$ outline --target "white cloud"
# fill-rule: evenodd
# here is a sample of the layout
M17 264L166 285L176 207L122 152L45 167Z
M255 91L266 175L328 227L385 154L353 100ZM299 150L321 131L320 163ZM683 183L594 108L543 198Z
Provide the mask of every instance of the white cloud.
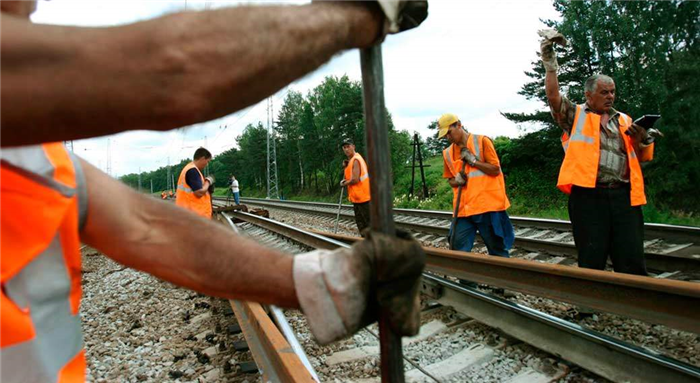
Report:
M529 69L539 47L536 31L543 27L540 19L557 18L550 0L522 0L462 1L436 0L430 3L430 15L420 28L395 36L388 37L383 46L385 89L386 104L398 128L427 135L426 126L445 112L456 113L472 132L493 136L517 136L519 132L517 125L503 118L499 112L529 112L542 107L539 103L527 100L516 93L528 79L523 72ZM248 123L266 122L266 105L264 101L247 109L223 118L170 132L130 132L112 136L110 149L113 176L152 170L165 165L169 156L172 164L190 156L197 146L206 145L215 154L231 148ZM241 3L234 1L178 1L57 0L41 3L33 18L34 22L70 25L106 26L124 24L155 17L185 8L192 9L216 8ZM341 76L347 74L352 80L361 81L358 50L353 50L339 55L316 71L293 83L274 96L274 110L278 112L288 89L306 93L329 75ZM105 170L107 161L107 138L76 141L76 153Z

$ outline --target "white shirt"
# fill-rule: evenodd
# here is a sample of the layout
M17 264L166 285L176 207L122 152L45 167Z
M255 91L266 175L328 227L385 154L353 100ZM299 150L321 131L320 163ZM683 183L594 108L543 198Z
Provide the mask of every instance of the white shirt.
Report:
M239 184L237 180L233 180L231 184L231 188L232 192L239 192Z

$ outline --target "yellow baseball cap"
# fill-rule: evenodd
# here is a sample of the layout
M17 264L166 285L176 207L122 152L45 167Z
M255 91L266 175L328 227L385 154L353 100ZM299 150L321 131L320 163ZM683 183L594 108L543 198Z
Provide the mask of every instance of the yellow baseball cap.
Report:
M455 114L445 113L439 118L438 123L438 127L439 131L438 138L444 137L447 133L449 129L450 125L451 125L459 121L459 119Z

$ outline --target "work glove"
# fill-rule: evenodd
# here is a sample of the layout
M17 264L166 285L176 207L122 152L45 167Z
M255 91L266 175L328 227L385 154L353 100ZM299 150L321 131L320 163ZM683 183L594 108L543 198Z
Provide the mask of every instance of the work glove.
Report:
M378 3L385 16L384 32L382 35L397 33L414 28L421 24L428 17L428 1L388 0L377 0Z
M209 185L214 185L215 181L215 178L214 177L210 175L210 176L205 177L205 181L206 180L211 184Z
M544 39L540 43L541 59L544 67L547 72L557 72L559 66L557 60L556 54L553 48L554 43L564 46L568 43L565 37L560 33L553 29L546 29L538 31L538 35Z
M346 180L341 180L340 183L340 187L346 187L344 186L348 185L348 181Z
M298 255L294 258L293 275L298 299L302 310L306 316L312 333L318 342L323 345L347 337L378 319L380 307L387 310L390 328L400 336L412 336L418 333L420 325L419 287L426 256L418 242L405 232L397 232L397 237L367 230L365 239L348 248L333 250L318 250Z
M633 138L636 142L643 143L649 138L647 131L642 127L636 124L632 123L632 124L625 133Z
M461 149L460 156L462 160L468 164L473 167L475 164L477 160L476 156L471 152L472 151L465 147Z
M466 175L462 172L461 172L457 174L454 179L458 186L462 186L466 184L466 179L467 179Z

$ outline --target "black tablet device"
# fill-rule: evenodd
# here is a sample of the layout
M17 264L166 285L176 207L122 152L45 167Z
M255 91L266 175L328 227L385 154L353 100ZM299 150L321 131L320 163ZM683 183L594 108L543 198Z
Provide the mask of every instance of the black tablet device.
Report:
M642 127L646 130L651 129L657 120L658 120L662 117L659 115L645 115L641 117L634 121L634 124L638 125Z

